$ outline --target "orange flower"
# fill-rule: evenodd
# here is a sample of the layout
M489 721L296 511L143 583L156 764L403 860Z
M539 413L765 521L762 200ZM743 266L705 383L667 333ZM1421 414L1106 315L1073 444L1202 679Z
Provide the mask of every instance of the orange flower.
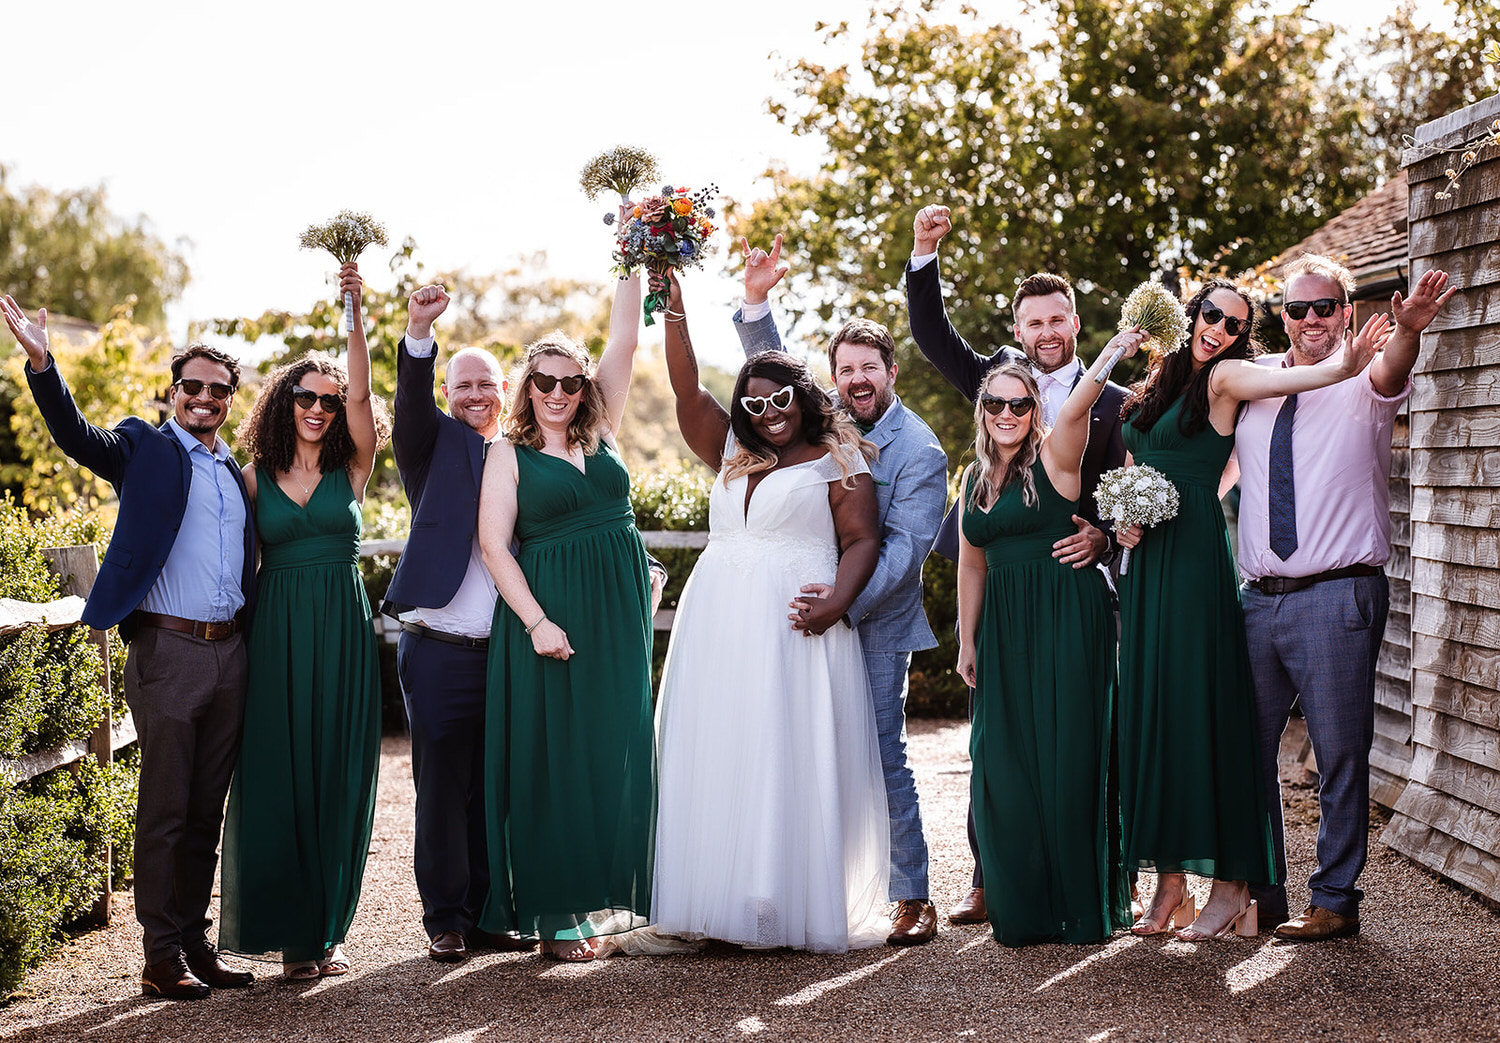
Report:
M693 204L691 200L686 198L677 198L672 203L673 209L678 215L685 216L691 212L693 208Z

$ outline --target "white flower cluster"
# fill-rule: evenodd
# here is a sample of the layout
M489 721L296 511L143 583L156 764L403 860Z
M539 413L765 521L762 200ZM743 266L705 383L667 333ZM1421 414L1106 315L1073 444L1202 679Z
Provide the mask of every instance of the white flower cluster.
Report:
M1138 526L1149 527L1175 517L1181 505L1178 490L1161 472L1147 465L1132 465L1103 473L1096 494L1096 501L1101 516L1111 518L1117 527Z
M385 228L366 213L344 210L323 225L311 225L300 235L299 244L303 249L323 249L328 251L341 263L353 262L370 245L386 246L387 240Z
M1136 327L1142 328L1148 338L1140 350L1156 355L1170 354L1178 349L1188 335L1188 322L1184 307L1177 297L1158 282L1148 280L1134 289L1124 303L1118 329L1122 331Z

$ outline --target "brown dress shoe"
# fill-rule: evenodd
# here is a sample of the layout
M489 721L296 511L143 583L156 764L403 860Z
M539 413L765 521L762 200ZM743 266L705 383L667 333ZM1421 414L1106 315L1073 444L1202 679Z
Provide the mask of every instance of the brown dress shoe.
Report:
M1295 941L1319 941L1358 935L1360 928L1359 916L1350 917L1310 904L1302 913L1277 927L1273 934L1278 938Z
M452 963L463 961L468 954L464 935L457 931L450 930L440 932L429 941L428 956L435 961Z
M465 933L465 938L471 948L504 952L518 952L529 951L537 946L539 940L535 937L524 936L515 931L501 932L492 932L483 930L476 927Z
M987 922L987 912L984 895L984 889L980 887L971 889L964 899L951 909L948 918L951 923L958 924L981 924Z
M184 954L180 950L174 956L144 968L141 975L142 995L178 1000L195 1000L208 997L211 991L208 985L195 976L188 966Z
M253 984L254 978L252 972L234 970L224 963L213 945L206 944L201 948L185 952L186 964L196 977L211 988L238 988L247 987Z
M932 940L937 934L937 915L934 906L928 901L912 899L899 901L893 920L892 929L887 939L887 944L898 946L908 946L924 944Z

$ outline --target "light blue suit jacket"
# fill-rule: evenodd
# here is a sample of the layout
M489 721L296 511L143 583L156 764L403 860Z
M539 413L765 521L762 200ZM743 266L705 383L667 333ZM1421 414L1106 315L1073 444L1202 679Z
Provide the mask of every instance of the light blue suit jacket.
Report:
M938 645L926 618L922 595L922 566L936 538L946 503L947 459L939 441L927 424L897 399L866 436L881 452L870 468L876 487L882 543L875 572L847 614L859 632L866 651L913 652ZM747 357L766 350L781 350L780 338L772 316L746 323L737 310L733 320Z

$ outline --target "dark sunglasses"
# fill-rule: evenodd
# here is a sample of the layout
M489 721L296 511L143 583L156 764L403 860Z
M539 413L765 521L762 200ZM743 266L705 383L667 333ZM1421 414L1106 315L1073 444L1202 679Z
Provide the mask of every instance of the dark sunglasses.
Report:
M560 378L539 372L533 372L529 378L534 387L542 394L550 394L560 382L564 394L571 396L580 392L587 380L586 375L578 374Z
M234 389L232 385L215 382L206 382L201 380L184 378L175 382L173 386L180 388L188 397L195 397L199 395L205 386L207 386L213 399L219 401L224 401L233 393Z
M980 403L984 411L991 415L999 415L1006 406L1010 406L1011 414L1017 418L1023 417L1030 413L1037 403L1033 396L1026 396L1008 399L992 395L984 392L980 397Z
M299 385L293 388L292 395L294 402L304 410L310 410L315 402L321 402L325 413L337 413L343 408L344 402L340 396L333 394L318 394Z
M1232 337L1236 337L1250 326L1251 320L1247 318L1240 318L1226 315L1222 310L1210 302L1205 301L1200 305L1199 314L1209 326L1217 325L1222 321L1225 331Z
M1322 298L1311 301L1286 301L1283 306L1286 313L1294 320L1301 320L1305 318L1310 307L1318 318L1329 318L1336 309L1344 305L1344 301L1334 298Z
M784 411L788 409L794 397L794 388L790 384L781 388L769 396L742 396L740 402L747 412L754 416L760 416L764 414L769 406L779 411Z

